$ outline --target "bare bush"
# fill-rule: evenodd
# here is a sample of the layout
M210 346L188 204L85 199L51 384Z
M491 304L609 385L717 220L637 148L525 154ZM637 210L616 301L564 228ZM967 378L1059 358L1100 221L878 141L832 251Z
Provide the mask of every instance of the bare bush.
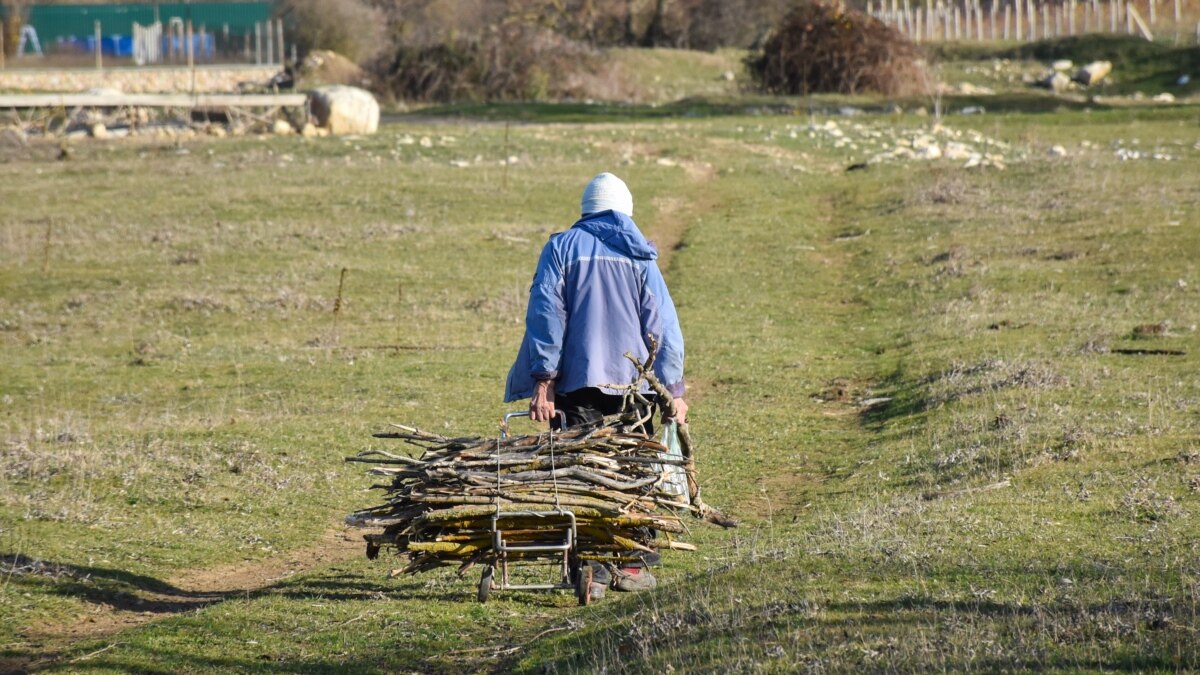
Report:
M824 92L851 94L875 91L887 95L905 95L925 93L924 61L920 49L893 29L879 21L860 12L815 1L805 1L787 14L769 37L760 52L747 60L748 69L763 89L771 93L801 95Z
M303 54L320 49L329 50L343 55L357 63L362 63L378 53L385 44L386 28L386 17L381 11L359 0L284 0L281 8L293 27L293 34L298 50Z
M380 87L397 98L431 101L515 99L532 100L549 98L586 96L596 82L606 80L605 71L610 67L596 50L546 29L526 24L512 23L495 28L476 39L464 37L426 46L394 45L391 53L376 62L373 69Z

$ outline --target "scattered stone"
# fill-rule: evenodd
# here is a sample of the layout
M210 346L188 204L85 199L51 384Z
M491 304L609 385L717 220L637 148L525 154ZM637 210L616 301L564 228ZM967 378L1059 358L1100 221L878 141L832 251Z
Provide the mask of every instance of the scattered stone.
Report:
M735 75L732 71L726 70L721 75L721 80L731 82L735 80Z
M1106 78L1111 73L1112 67L1111 61L1097 61L1084 66L1074 75L1073 80L1085 86L1091 86Z
M943 155L941 148L935 143L926 146L919 149L917 156L917 158L931 160L941 158Z
M967 106L961 109L961 114L966 115L980 115L985 113L986 109L982 106Z
M656 164L660 166L669 167L674 167L678 165L677 161L671 158L667 157L661 157L656 159Z
M449 165L459 168L467 168L472 164L466 160L451 160Z
M950 142L946 144L943 154L947 159L956 161L969 160L973 153L967 145L959 142Z
M1074 68L1073 60L1068 59L1060 59L1054 61L1051 65L1052 69L1056 71L1068 71Z
M1063 157L1067 156L1067 152L1064 146L1056 144L1049 149L1049 155L1053 157Z
M226 129L221 125L215 124L213 125L209 125L205 130L207 134L217 138L224 138L227 134Z
M371 93L359 88L339 85L315 88L309 95L309 103L318 126L325 128L335 135L352 134L372 134L377 132L380 112L378 103Z
M924 117L928 115L927 109L923 106L916 108L913 112L913 114L919 117Z
M888 114L901 114L904 112L903 108L899 105L893 102L889 102L883 107L883 111Z
M958 87L959 93L963 95L994 95L994 90L984 86L975 85L969 82L963 82Z
M1163 92L1153 97L1152 99L1154 102L1167 103L1175 102L1175 96L1168 92Z
M291 135L295 131L291 124L287 121L282 119L276 119L273 124L272 128L272 132L274 135L281 136Z
M423 136L419 141L420 147L425 148L432 148L433 144L432 140L428 136Z
M109 138L110 136L106 126L102 123L96 123L91 126L89 132L92 137L98 140L104 140Z
M1059 71L1054 71L1037 84L1051 90L1055 93L1062 93L1066 91L1070 88L1072 81L1070 77L1064 73Z
M863 109L851 106L844 106L839 109L839 115L846 117L854 117L863 114Z

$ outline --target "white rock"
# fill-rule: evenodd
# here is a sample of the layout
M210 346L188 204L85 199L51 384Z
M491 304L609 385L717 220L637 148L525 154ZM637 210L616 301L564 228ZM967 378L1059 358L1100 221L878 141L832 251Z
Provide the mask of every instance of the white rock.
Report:
M272 133L279 136L289 135L294 133L294 129L288 121L281 119L276 119L273 124Z
M1095 61L1083 67L1076 73L1072 79L1077 82L1086 86L1091 86L1101 81L1111 73L1112 65L1110 61Z
M730 82L735 80L735 74L731 71L727 70L722 73L721 80Z
M432 148L433 144L432 140L428 136L420 138L419 143L420 147L427 148Z
M677 161L673 159L666 157L661 157L656 159L656 164L660 166L669 167L674 167L678 165Z
M984 114L986 111L983 106L967 106L961 109L961 114L966 115L977 115Z
M921 159L931 160L940 158L943 154L941 148L936 144L931 144L922 148L921 148L917 156Z
M306 122L301 130L301 135L306 138L312 138L318 136L318 128L310 122Z
M1152 100L1156 102L1168 103L1173 102L1176 100L1174 95L1168 92L1163 92L1153 97Z
M974 154L968 146L962 143L956 142L950 142L945 145L944 156L948 159L957 161L968 160Z
M1067 151L1064 146L1056 144L1051 147L1048 152L1050 156L1055 157L1064 157L1067 155Z
M90 134L93 138L101 140L111 138L106 126L102 123L96 123L90 127Z
M1073 61L1066 59L1060 59L1053 62L1051 66L1054 71L1070 71L1074 66Z
M1069 89L1071 85L1071 78L1063 72L1055 71L1039 82L1040 85L1051 90L1056 93L1061 93Z
M318 126L328 129L333 135L354 134L372 134L377 131L380 113L379 105L374 96L364 89L340 85L319 87L309 93L309 104Z
M470 166L470 162L466 160L453 160L449 163L453 166L459 168L466 168Z

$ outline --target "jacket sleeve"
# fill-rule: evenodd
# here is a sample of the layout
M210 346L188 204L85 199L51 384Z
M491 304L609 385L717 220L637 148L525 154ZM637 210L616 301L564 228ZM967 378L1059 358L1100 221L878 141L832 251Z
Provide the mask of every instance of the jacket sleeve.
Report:
M566 323L566 315L563 294L563 270L552 242L546 245L541 255L530 292L526 321L527 345L531 377L535 380L552 380L558 378Z
M647 265L645 282L642 287L641 302L641 318L643 335L649 334L654 336L658 343L658 350L654 363L655 374L675 398L683 397L686 389L684 379L684 342L676 310L661 273L656 263L651 262Z

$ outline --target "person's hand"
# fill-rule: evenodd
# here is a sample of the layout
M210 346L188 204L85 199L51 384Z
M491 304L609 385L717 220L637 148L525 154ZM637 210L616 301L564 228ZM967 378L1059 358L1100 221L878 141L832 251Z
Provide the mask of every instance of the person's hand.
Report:
M556 414L555 401L555 390L553 380L541 380L536 383L534 392L529 406L530 418L534 421L551 421Z
M673 400L676 412L676 417L670 418L664 410L663 419L664 423L673 419L680 424L687 424L687 416L688 406L683 398L674 398Z

